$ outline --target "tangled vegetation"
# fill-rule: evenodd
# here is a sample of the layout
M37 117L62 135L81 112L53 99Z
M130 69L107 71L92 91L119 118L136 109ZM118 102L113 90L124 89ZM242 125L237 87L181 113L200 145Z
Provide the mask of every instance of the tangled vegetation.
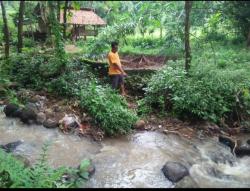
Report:
M181 116L191 117L192 115L199 118L219 123L222 118L226 118L230 121L245 121L250 112L249 107L250 76L249 63L250 57L249 52L241 50L242 54L236 54L234 49L223 49L222 48L216 54L216 58L213 57L211 53L205 52L203 54L197 53L196 58L188 77L186 76L186 72L183 67L183 61L181 60L170 63L160 71L153 76L145 89L146 92L144 100L140 100L141 109L140 107L140 112L152 112L152 108L162 112L166 111Z
M87 159L82 161L79 169L77 169L66 167L62 167L55 169L51 168L47 163L48 159L47 158L48 144L44 144L42 149L43 151L35 165L30 167L26 167L23 162L17 159L11 154L7 153L0 149L0 161L1 159L0 168L0 173L1 175L0 180L0 184L1 188L74 188L78 187L84 183L88 178L88 174L87 170L90 163ZM73 177L67 181L63 180L63 175L67 175Z

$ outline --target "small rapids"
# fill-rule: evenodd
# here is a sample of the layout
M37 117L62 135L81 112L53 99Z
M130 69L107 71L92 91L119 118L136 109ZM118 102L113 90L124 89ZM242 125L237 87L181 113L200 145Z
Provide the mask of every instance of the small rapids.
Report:
M25 125L17 119L10 118L6 118L1 107L0 118L0 143L1 145L20 140L23 142L12 153L25 156L33 165L42 151L42 147L45 142L50 142L48 153L49 164L54 167L58 167L62 165L76 167L85 158L91 159L96 169L94 174L84 187L95 188L161 188L184 187L218 188L225 187L250 187L250 157L237 158L231 154L230 149L218 142L216 138L211 138L202 140L196 139L190 141L173 134L166 135L158 132L142 131L125 136L113 138L107 138L100 142L96 142L86 138L73 135L66 135L62 133L57 129L47 129L40 125ZM167 161L179 162L185 165L189 170L189 180L173 183L164 176L161 169Z

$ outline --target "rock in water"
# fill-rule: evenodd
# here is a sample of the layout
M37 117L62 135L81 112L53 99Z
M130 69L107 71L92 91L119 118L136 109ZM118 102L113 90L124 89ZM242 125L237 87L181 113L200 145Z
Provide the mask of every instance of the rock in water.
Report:
M135 128L138 129L144 129L145 127L145 122L142 120L138 120L135 125Z
M36 120L36 113L32 110L25 108L21 110L20 116L19 116L21 121L26 124L31 124L31 122L35 122Z
M162 169L161 169L165 176L167 178L171 181L173 182L177 182L189 174L188 170L185 166L180 163L176 162L167 162L163 167Z
M1 147L5 152L9 153L14 151L18 145L19 146L21 143L22 145L22 141L18 140L19 141L12 142L5 145L0 145L0 149Z
M47 128L55 128L59 126L59 123L50 119L49 119L45 121L44 120L43 126Z
M37 116L36 120L38 124L43 124L46 119L46 115L42 112L39 112L37 115Z
M8 117L19 117L20 113L20 109L18 105L14 104L9 104L5 106L3 112L4 110L4 112L7 118Z

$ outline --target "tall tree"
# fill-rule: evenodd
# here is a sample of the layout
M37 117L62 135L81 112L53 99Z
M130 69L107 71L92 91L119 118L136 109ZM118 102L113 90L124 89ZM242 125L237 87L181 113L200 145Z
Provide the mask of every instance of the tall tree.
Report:
M190 23L190 18L189 18L192 5L192 2L190 1L185 1L185 68L188 73L189 67L190 69L191 57L191 52L189 39Z
M64 9L63 20L64 25L62 26L64 26L63 31L63 38L66 39L66 31L67 23L66 25L67 19L67 15L68 1L65 1Z
M236 27L241 33L245 38L247 43L245 44L250 47L250 6L250 2L248 1L230 1L228 2L224 2L224 11L225 15L229 16L229 17L233 22L233 23Z
M9 31L7 21L6 13L5 8L3 2L4 1L0 1L2 12L4 26L4 30L5 46L5 57L8 58L9 56Z
M25 6L25 1L20 1L19 11L18 26L18 43L17 45L18 53L21 53L22 52L23 42L23 37L22 39L23 33L23 21Z
M57 1L57 17L59 23L60 21L60 11L61 1Z

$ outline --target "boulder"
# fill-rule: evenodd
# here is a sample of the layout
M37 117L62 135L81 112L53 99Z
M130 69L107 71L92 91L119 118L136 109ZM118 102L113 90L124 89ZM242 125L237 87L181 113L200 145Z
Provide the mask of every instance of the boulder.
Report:
M250 139L249 139L245 142L248 142L246 143L250 145Z
M43 122L43 126L47 128L56 128L60 125L59 124L58 122L51 119L48 119Z
M177 182L181 180L181 179L189 174L188 170L183 164L176 162L167 162L163 167L162 169L161 169L166 178L173 182Z
M20 112L20 113L19 117L22 122L26 124L28 124L35 123L36 121L37 116L35 112L33 110L25 108L23 108Z
M18 105L14 104L7 104L4 108L4 110L3 110L7 118L8 117L19 117L20 113L20 109Z
M39 109L35 103L32 103L28 102L25 106L26 109L31 110L35 113L38 113L39 111Z
M39 112L37 115L36 122L39 124L43 124L46 119L46 115L42 112Z
M52 109L47 109L43 112L45 112L47 118L54 118L55 116L54 111L53 113Z
M135 124L135 128L138 129L142 129L140 130L145 129L145 121L142 120L138 120Z
M175 188L199 188L199 187L196 182L191 178L193 177L187 176L186 176L177 183L176 184Z
M238 146L240 147L236 147L234 153L235 151L235 153L237 157L250 156L250 148L246 146Z
M0 145L0 148L4 150L4 151L8 153L13 152L16 148L18 146L23 143L22 141L18 140L19 141L12 142L4 145Z

